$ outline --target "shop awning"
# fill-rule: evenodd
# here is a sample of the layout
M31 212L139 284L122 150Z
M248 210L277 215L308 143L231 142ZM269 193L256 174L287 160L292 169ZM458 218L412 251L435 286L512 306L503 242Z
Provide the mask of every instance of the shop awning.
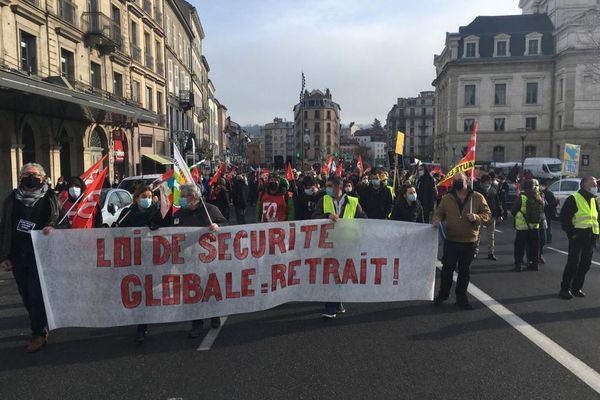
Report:
M142 156L148 158L157 163L163 165L172 165L173 161L169 159L164 156L155 154L145 154Z

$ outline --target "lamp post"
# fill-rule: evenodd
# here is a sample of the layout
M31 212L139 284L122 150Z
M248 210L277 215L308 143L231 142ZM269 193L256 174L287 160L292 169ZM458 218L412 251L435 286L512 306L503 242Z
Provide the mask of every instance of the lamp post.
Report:
M302 161L303 167L308 155L308 150L310 143L310 130L307 128L304 129L303 144L303 154Z
M522 149L521 166L520 177L523 178L524 172L525 151L525 141L527 137L526 129L521 128L520 130L519 128L520 133L520 137L522 142Z

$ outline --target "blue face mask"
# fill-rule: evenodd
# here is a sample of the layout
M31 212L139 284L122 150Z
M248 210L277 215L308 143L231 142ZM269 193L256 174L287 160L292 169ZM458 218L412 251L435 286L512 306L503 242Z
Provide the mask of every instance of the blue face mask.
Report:
M304 192L307 195L312 195L313 193L312 189L305 189Z
M138 203L141 208L145 209L149 208L152 204L152 199L150 198L140 198L138 201Z
M334 189L330 187L327 187L326 190L327 195L332 196L333 198L334 194Z
M417 194L415 193L411 194L410 193L407 197L407 199L411 202L415 202L417 199Z
M179 202L180 207L183 208L187 207L188 203L187 199L184 197L180 197Z

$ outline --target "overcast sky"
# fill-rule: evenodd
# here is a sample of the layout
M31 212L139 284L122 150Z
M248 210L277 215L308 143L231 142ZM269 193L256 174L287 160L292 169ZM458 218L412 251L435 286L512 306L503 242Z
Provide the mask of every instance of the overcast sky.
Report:
M334 101L340 103L342 123L367 123L378 117L384 124L387 113L398 98L416 96L420 91L433 90L431 83L435 77L432 57L443 50L446 31L457 32L460 25L466 25L479 15L500 15L521 14L516 0L226 0L191 0L198 10L206 35L202 48L211 68L209 75L216 88L216 96L227 108L232 119L241 124L264 124L277 117L293 120L292 108L298 102L301 85L301 72L305 72L307 88L331 89Z

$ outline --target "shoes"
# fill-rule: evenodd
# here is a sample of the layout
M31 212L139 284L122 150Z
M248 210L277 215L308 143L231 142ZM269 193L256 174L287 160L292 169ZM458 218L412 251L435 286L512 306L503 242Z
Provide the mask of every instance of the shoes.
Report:
M321 314L321 317L324 319L333 319L337 317L336 313L326 313L328 312Z
M493 254L489 254L488 257L488 259L493 261L497 261L497 259L495 255Z
M474 253L473 258L473 259L477 259L478 255L478 253Z
M211 324L211 328L216 329L220 327L221 325L221 321L220 317L212 317L210 323Z
M515 264L515 266L513 270L515 272L522 272L523 269L522 268L521 264Z
M559 293L559 298L565 300L569 300L573 298L573 296L569 290L561 289Z
M541 264L546 264L546 262L544 258L542 257L544 256L540 256L538 262Z
M458 307L464 310L473 310L473 308L471 304L467 301L458 301L454 304Z
M146 330L139 330L136 334L135 341L140 344L144 342L147 332Z
M442 303L448 299L448 296L444 296L438 295L434 300L433 302L434 306L438 306L442 305Z
M201 320L196 320L192 322L192 329L188 332L188 337L192 339L197 338L201 335L203 327L203 321Z
M527 268L527 270L532 271L539 271L539 268L537 264L533 265L535 264L530 264Z
M40 350L47 344L47 339L43 336L36 336L31 338L29 345L25 348L25 352L28 353L32 353L36 352Z
M580 290L571 290L570 292L574 298L575 297L581 298L585 297L585 293Z

